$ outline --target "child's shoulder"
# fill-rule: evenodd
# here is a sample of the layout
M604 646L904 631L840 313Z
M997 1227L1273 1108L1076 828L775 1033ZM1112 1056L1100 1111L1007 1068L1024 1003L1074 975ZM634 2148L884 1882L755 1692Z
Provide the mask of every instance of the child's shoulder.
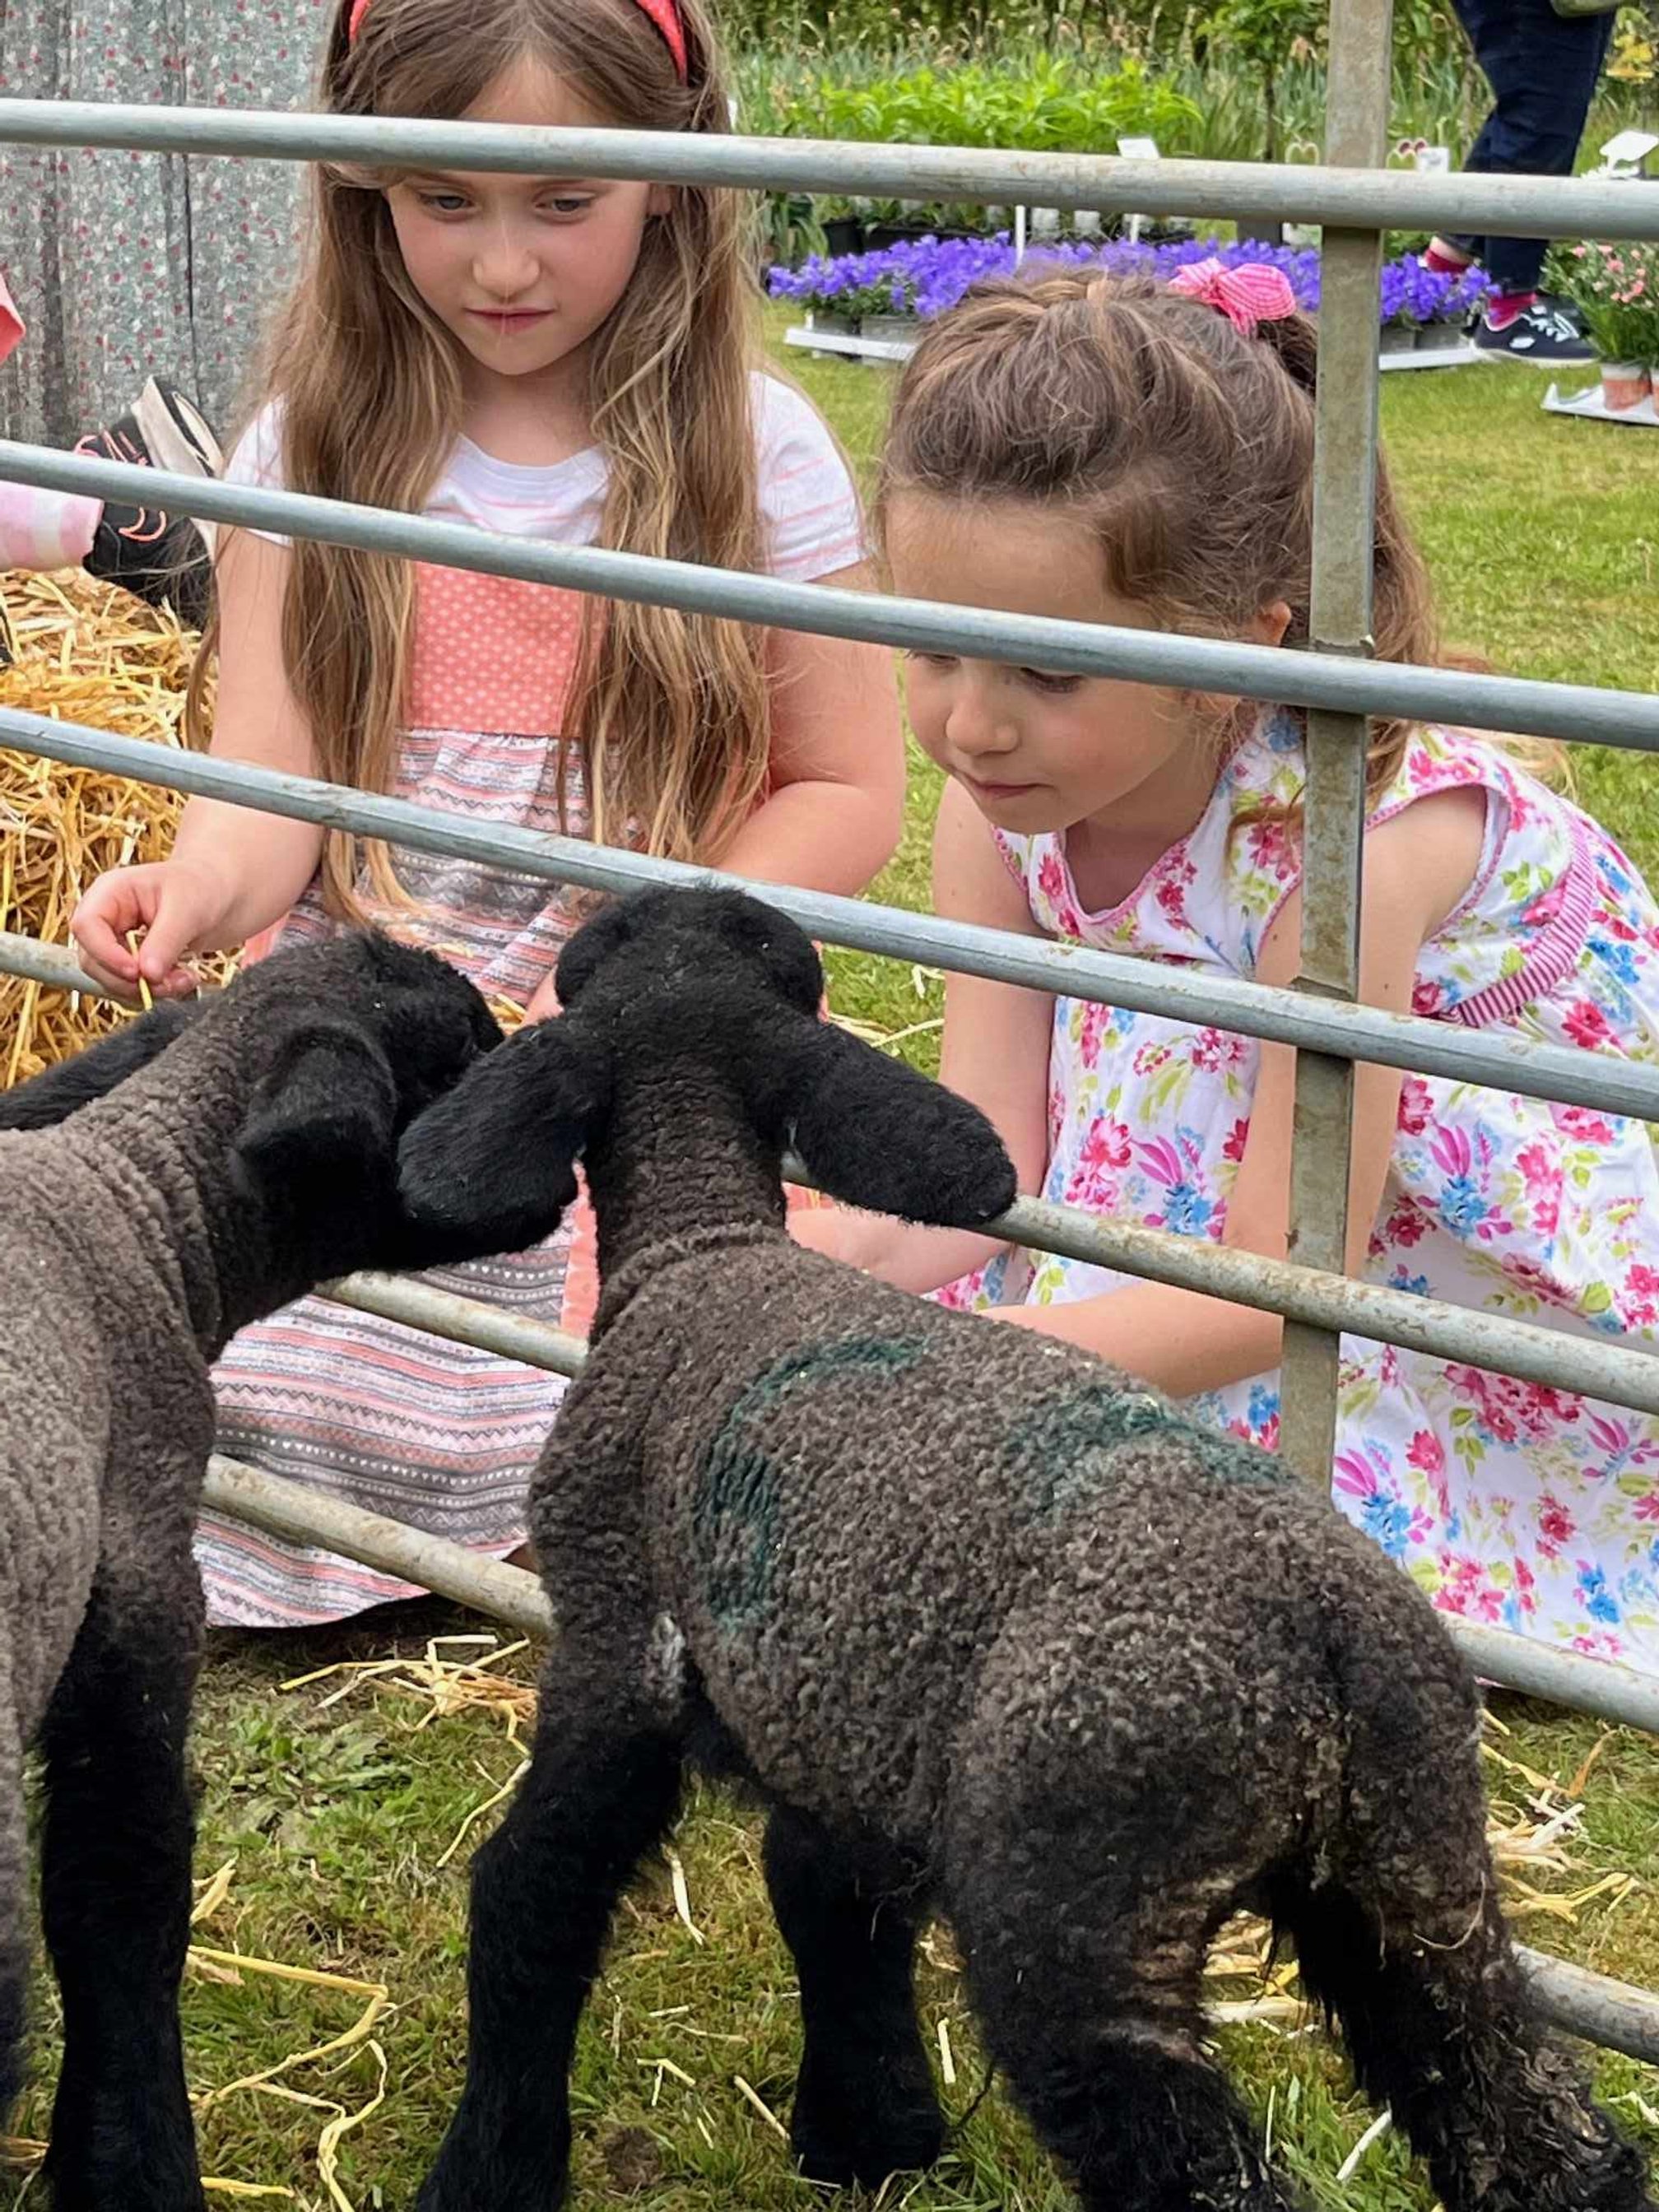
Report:
M252 416L234 443L224 469L223 481L262 488L283 488L284 479L283 459L283 402L279 397L268 401Z
M766 565L769 573L792 580L811 580L860 563L868 554L860 501L848 464L832 433L810 399L787 380L765 369L757 369L754 380L753 412L757 455L757 494L767 544Z

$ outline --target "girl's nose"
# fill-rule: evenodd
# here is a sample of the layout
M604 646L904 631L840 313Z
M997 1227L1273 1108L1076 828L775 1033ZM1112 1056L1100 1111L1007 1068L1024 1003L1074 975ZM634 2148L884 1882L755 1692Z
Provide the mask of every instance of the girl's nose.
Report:
M535 254L505 226L480 250L473 264L473 282L494 299L509 301L530 289L536 280L538 266Z
M1017 746L1019 736L1011 719L998 711L985 686L970 684L959 690L946 717L945 735L954 751L965 757L979 757L1007 753Z

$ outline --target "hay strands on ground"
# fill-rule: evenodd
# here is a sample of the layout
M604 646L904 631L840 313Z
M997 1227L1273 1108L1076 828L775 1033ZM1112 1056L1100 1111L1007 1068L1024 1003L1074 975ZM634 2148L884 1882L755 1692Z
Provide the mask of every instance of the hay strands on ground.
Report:
M483 1711L500 1717L519 1759L512 1772L469 1811L434 1865L440 1869L453 1862L477 1824L509 1796L529 1768L529 1757L520 1729L534 1717L536 1692L532 1686L494 1672L527 1648L527 1638L502 1645L493 1634L454 1634L429 1639L423 1657L340 1662L285 1681L280 1688L289 1693L336 1677L340 1684L319 1703L319 1712L338 1704L364 1682L377 1682L396 1693L424 1700L427 1708L414 1724L418 1731L436 1720L467 1711ZM476 1650L483 1647L483 1656L463 1659L448 1656L452 1649Z
M246 1975L260 1976L341 1994L363 2002L357 2017L343 2032L211 2090L195 2093L191 2100L198 2117L238 2094L262 2094L329 2113L316 2146L317 2170L335 2212L357 2212L338 2179L339 2145L346 2134L363 2124L384 2104L388 2075L386 2054L373 2031L392 2006L388 1987L361 1978L231 1951L192 1945L187 1954L187 1967L216 1979L240 1981ZM330 2099L296 2090L284 2078L299 2069L356 2054L361 2048L377 2067L377 2084L371 2097L354 2110ZM208 1883L191 1911L193 1927L212 1917L229 1898L234 1863L222 1867ZM290 2191L237 2182L232 2193L293 2196Z
M372 2032L392 2007L390 1991L384 1984L246 1954L192 1945L186 1953L186 1971L209 1979L240 1984L247 1976L264 1977L337 1993L363 2001L356 2019L342 2033L215 2088L192 2092L191 2104L198 2117L239 2094L263 2094L330 2114L316 2145L317 2172L335 2212L358 2212L338 2179L339 2146L345 2135L365 2123L384 2104L388 2075L387 2055ZM295 2089L283 2078L305 2067L354 2057L361 2047L377 2066L377 2085L371 2098L354 2110L334 2100ZM237 2201L297 2202L296 2191L285 2185L206 2175L202 2186L208 2195ZM222 1866L203 1887L192 1907L191 1926L199 1926L214 1917L229 1899L234 1875L234 1862ZM38 2141L0 2138L0 2165L38 2170L48 2146Z

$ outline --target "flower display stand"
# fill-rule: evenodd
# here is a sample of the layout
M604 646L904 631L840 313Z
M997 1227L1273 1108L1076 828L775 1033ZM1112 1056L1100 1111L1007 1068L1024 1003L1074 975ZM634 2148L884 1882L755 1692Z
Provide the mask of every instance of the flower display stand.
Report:
M1602 422L1640 427L1659 428L1659 410L1651 397L1632 409L1616 411L1607 408L1600 383L1582 392L1563 394L1553 381L1541 404L1545 411Z
M821 354L836 354L870 362L904 362L915 345L916 337L880 337L868 339L862 335L823 331L803 326L792 326L785 332L785 343ZM1460 335L1449 337L1447 344L1405 351L1379 353L1379 367L1385 371L1462 367L1480 358L1474 346ZM1643 419L1639 410L1636 417L1617 419Z

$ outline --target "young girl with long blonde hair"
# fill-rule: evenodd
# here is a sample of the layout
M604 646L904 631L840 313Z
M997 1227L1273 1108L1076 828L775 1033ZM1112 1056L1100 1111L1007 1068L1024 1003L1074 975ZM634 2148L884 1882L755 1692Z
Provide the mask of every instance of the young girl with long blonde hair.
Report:
M751 314L753 247L743 200L731 191L558 176L430 173L319 164L308 259L276 341L269 397L235 450L227 477L551 539L848 585L865 574L859 505L834 441L804 398L757 366ZM627 843L763 878L854 893L884 864L900 829L903 765L894 687L884 653L242 532L220 552L216 752L499 821ZM222 1449L463 1542L501 1553L521 1540L526 1476L557 1401L556 1378L310 1299L236 1340L218 1374ZM568 897L507 871L385 850L303 824L194 799L165 864L112 872L89 890L73 926L88 967L122 993L191 989L190 956L252 940L256 951L368 918L448 953L490 994L550 1014L552 964L574 919ZM334 113L714 132L728 128L728 101L701 0L349 0L331 31L320 103ZM331 1618L401 1593L401 1586L343 1563L209 1523L202 1552L214 1619L270 1625ZM569 1238L443 1280L451 1287L550 1318L570 1316Z
M1308 643L1315 337L1274 272L1208 264L1160 287L1074 275L988 285L927 330L902 379L884 460L879 515L896 589L920 599L1297 647ZM1301 712L947 656L912 655L906 684L917 738L947 775L935 843L935 902L943 915L1222 975L1285 984L1298 968L1304 725ZM1371 724L1360 991L1370 1004L1536 1042L1659 1061L1659 911L1607 834L1497 745L1468 733L1379 719ZM1334 1497L1447 1611L1659 1671L1659 1422L1561 1392L1345 1337ZM1358 1069L1350 1199L1350 1271L1394 1286L1583 1334L1652 1342L1659 1333L1659 1170L1650 1132L1638 1121L1376 1066ZM1287 1236L1293 1054L1221 1031L963 977L947 993L943 1076L999 1123L1030 1191L1118 1218L1280 1257ZM1277 1442L1279 1319L1068 1260L843 1213L801 1216L798 1235L902 1283L1091 1348L1258 1443ZM1375 633L1379 658L1432 663L1438 649L1427 579L1382 468L1376 487Z

